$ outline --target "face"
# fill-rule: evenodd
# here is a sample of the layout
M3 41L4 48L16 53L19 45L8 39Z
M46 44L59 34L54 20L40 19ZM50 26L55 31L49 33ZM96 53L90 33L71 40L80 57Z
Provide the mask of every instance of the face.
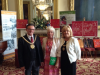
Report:
M69 29L65 29L63 32L63 34L65 38L69 38L71 34Z
M65 21L65 18L63 18L63 21Z
M48 30L47 34L48 38L53 38L54 32L52 30Z
M35 28L34 26L28 26L26 30L28 35L32 36L34 32Z

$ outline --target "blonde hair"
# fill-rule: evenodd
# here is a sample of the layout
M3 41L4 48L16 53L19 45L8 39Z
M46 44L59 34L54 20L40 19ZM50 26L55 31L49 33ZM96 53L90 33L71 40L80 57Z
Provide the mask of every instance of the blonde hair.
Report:
M70 32L70 37L74 36L73 35L72 28L68 25L67 25L63 27L62 30L62 36L64 39L64 33L63 35L64 30L68 29Z
M55 30L53 26L48 26L47 28L47 32L50 30L52 30L55 35Z

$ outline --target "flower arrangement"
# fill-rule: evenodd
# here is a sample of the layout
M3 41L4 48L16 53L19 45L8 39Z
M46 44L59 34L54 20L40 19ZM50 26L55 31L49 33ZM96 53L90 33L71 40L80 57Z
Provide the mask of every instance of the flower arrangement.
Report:
M33 18L33 20L32 21L35 26L36 29L46 29L46 20L43 16L43 18L36 17L38 18Z

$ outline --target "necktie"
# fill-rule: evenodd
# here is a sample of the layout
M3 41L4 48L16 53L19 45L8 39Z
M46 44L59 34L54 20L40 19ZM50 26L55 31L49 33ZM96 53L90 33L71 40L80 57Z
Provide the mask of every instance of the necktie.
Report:
M31 44L33 42L33 38L31 36Z

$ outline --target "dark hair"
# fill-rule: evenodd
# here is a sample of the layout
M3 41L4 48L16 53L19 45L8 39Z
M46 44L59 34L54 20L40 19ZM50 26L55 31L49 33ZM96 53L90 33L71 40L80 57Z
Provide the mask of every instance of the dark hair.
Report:
M63 15L61 19L63 21L64 18L66 21L66 17L64 16Z
M34 24L27 24L26 27L27 30L28 26L34 26L35 28Z

